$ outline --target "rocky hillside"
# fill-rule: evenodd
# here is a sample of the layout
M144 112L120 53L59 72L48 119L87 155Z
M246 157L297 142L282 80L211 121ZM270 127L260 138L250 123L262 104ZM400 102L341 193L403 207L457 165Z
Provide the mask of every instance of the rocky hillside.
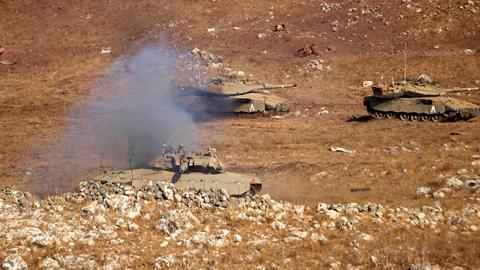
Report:
M241 269L383 269L387 268L414 269L467 269L478 266L478 249L450 253L459 245L479 240L480 220L480 180L463 180L453 177L436 189L420 187L416 194L435 199L429 203L417 208L394 207L373 203L363 204L336 204L318 203L315 209L301 205L272 200L268 195L240 198L234 198L223 192L218 193L184 192L176 190L172 184L162 183L148 186L139 192L126 185L103 185L93 181L81 183L74 192L42 199L33 198L31 194L11 189L0 191L0 257L3 269L168 269L222 269L233 267ZM454 208L443 208L441 199L446 196L469 196L470 202Z
M372 92L361 83L404 77L405 44L407 48L407 76L427 74L444 86L478 87L480 83L480 0L364 0L180 1L155 0L125 1L0 0L0 200L0 264L5 269L148 269L156 268L199 269L476 269L480 268L480 124L480 116L468 121L435 123L369 119L361 100ZM185 68L199 75L193 79L207 79L216 76L262 83L296 83L298 88L274 92L292 103L292 113L276 117L217 118L195 123L201 147L213 146L230 171L252 174L263 180L263 195L251 198L230 198L226 193L212 194L179 191L169 184L154 185L138 192L127 186L111 186L79 181L89 176L73 177L80 165L77 152L63 153L51 145L63 138L70 124L82 119L82 114L72 113L72 108L102 96L115 96L120 80L109 71L118 60L134 58L143 48L160 46L184 53L195 60L197 64ZM127 62L118 73L125 77L134 76L136 67ZM453 95L480 105L480 93ZM51 167L59 167L62 174L59 181L47 181ZM106 85L102 92L94 91L98 85ZM40 192L52 195L38 198ZM331 151L340 148L349 152Z

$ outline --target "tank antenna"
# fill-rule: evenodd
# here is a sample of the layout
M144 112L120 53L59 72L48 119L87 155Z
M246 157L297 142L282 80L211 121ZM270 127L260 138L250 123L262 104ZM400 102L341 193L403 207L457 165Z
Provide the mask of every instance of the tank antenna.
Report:
M404 80L406 84L407 78L407 43L405 40L404 49Z
M129 165L131 173L131 179L133 180L134 177L132 167L132 158L129 158Z
M179 130L175 130L175 131L171 137L167 140L166 145L170 145L171 141L176 138L178 131Z

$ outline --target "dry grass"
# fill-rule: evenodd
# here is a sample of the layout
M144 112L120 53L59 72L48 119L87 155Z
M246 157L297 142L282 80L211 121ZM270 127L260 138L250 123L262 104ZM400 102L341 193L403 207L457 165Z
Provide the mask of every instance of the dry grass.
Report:
M465 48L478 48L478 37L465 35L478 23L478 16L451 22L445 18L433 20L419 19L411 13L407 23L385 26L378 20L338 33L330 32L329 23L334 20L345 21L348 5L341 12L305 12L318 8L317 3L243 1L236 3L218 1L207 6L201 1L174 2L149 0L136 3L121 1L86 1L66 5L60 1L51 0L46 2L12 1L0 3L4 15L0 19L4 46L17 52L19 64L11 67L0 66L0 187L15 184L25 188L28 183L22 182L28 161L34 166L45 161L35 154L36 147L52 141L63 129L69 113L70 105L82 99L91 87L92 80L103 73L114 58L155 40L158 33L163 31L173 46L190 48L197 47L224 56L227 64L252 74L262 82L297 82L299 88L278 95L290 98L305 117L297 118L290 116L280 120L265 118L233 118L198 124L204 144L216 147L231 170L259 175L264 181L264 190L277 198L303 202L312 205L319 201L336 202L376 202L395 205L416 206L432 202L414 197L416 188L423 185L439 186L440 176L454 176L458 170L466 168L471 176L480 175L480 168L469 166L473 155L480 154L479 120L455 123L408 123L389 121L346 122L350 115L365 115L361 100L370 91L359 87L363 80L378 80L382 72L392 69L384 78L403 77L403 41L391 34L417 28L428 29L449 25L450 31L445 35L426 33L416 40L408 36L408 76L426 73L447 86L470 86L478 79L480 60L478 54L468 56L461 53ZM404 268L414 261L478 267L479 241L478 236L448 235L400 231L386 231L382 228L369 228L376 231L377 241L359 253L353 252L346 234L336 232L326 236L332 240L326 245L307 244L260 247L232 246L222 257L221 263L247 269L249 263L274 263L290 268L326 268L331 256L346 263L374 265L368 261L371 254L381 261L377 268ZM87 250L97 253L100 263L103 255L114 251L136 257L138 268L151 269L154 257L179 250L174 244L165 249L158 249L160 239L151 228L141 232L142 242L133 250L130 245L139 241L137 235L121 234L127 241L119 247L101 245L56 249L35 250L39 256L60 252L80 254ZM306 67L307 59L292 57L297 48L314 41L322 50L321 56L333 69L329 72L315 72ZM240 228L246 239L267 226L231 222L231 229ZM467 195L456 198L447 198L441 202L445 208L458 208L469 202ZM277 20L286 23L290 31L279 36L268 31ZM384 16L391 19L398 17L399 3L388 3ZM358 151L354 155L329 152L330 146L339 146ZM236 254L246 256L258 251L262 254L247 263L238 261ZM113 54L109 56L99 55L102 46L112 46ZM413 152L393 153L388 148L404 146ZM480 104L480 94L460 97ZM369 187L369 192L351 193L350 188ZM273 4L275 19L267 21L267 14ZM199 259L197 267L209 268L208 261ZM351 43L338 41L339 34L352 39ZM315 117L324 106L331 114ZM198 256L208 258L216 251L208 250ZM216 27L216 34L206 33L207 27ZM268 33L268 38L257 39L257 33ZM179 25L171 29L166 26L173 21ZM331 52L322 52L327 46L336 48ZM451 137L450 132L459 132L465 135ZM241 27L241 31L231 31L233 26ZM281 263L287 258L293 259L291 263ZM312 259L320 261L321 265L312 264ZM444 143L451 148L460 150L445 150ZM371 0L367 4L385 4ZM458 1L446 1L456 7ZM150 209L160 215L162 209ZM439 50L431 49L437 44L441 46Z
M479 266L478 257L480 250L480 239L476 236L468 235L454 234L443 231L436 233L426 231L422 233L402 230L385 230L377 237L381 238L372 245L368 245L367 249L360 253L362 258L369 258L374 255L378 260L377 269L404 269L409 267L413 264L432 265L436 264L446 266L460 266L468 268L475 268Z

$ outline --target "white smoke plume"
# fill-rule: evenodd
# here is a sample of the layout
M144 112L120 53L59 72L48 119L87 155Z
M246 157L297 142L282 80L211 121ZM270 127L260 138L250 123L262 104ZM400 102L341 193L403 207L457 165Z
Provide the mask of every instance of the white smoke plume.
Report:
M175 104L176 87L171 83L179 74L176 65L178 57L167 48L160 46L143 48L136 55L116 60L104 77L94 81L89 95L84 101L72 107L67 129L57 142L37 150L37 159L40 165L30 170L27 178L31 183L33 191L40 194L49 194L70 189L78 179L101 168L110 169L125 169L147 165L148 161L159 151L164 143L174 146L182 143L191 148L197 148L199 144L195 125L190 115Z

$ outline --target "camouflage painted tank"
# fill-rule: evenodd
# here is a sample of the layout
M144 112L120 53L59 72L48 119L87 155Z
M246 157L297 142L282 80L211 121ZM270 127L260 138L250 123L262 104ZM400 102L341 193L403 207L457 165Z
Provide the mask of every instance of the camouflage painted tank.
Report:
M180 87L180 94L179 103L187 110L194 113L257 113L264 112L281 113L290 111L290 105L286 99L271 94L270 90L275 89L296 87L295 84L276 85L264 84L246 84L238 82L233 82L213 81L211 83L199 86L188 86Z
M174 183L177 188L185 190L191 189L207 191L218 191L224 189L230 196L237 196L252 195L259 192L262 186L261 180L252 176L224 171L224 166L215 154L216 150L210 148L205 152L188 151L181 145L177 150L169 149L165 146L163 150L152 160L148 168L139 168L130 170L106 172L92 179L104 183L119 183L130 184L135 188L139 189L146 185L153 184L157 182L169 182Z
M480 111L480 107L475 104L450 97L444 95L452 93L476 91L480 88L454 88L450 89L442 88L435 85L408 81L401 83L381 84L372 86L373 94L372 96L365 97L363 103L369 113L376 118L397 118L401 120L424 121L434 121L457 120L461 119L466 120L476 116Z

